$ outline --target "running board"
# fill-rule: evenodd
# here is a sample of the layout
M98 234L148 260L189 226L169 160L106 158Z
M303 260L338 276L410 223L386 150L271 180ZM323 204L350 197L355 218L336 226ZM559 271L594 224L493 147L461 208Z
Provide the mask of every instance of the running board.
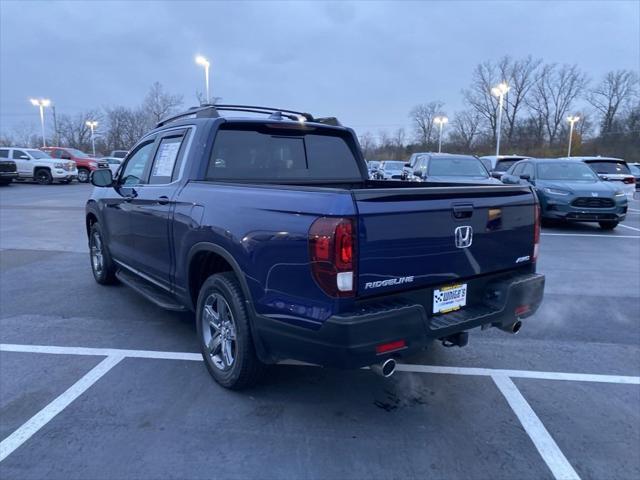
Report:
M145 280L133 273L121 268L115 273L118 280L132 289L150 301L163 309L175 311L187 311L186 307L177 302L175 298L160 288Z

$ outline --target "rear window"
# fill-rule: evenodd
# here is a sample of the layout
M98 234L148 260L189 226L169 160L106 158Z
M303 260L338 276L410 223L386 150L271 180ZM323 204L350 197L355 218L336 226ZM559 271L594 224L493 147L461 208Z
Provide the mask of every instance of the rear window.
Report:
M619 161L593 161L591 162L587 162L590 167L600 174L630 174L630 171L628 167L625 162Z
M355 181L361 180L361 175L355 158L345 139L330 132L307 131L295 129L272 128L265 126L240 127L232 125L221 127L216 136L212 154L206 176L207 180L255 180L259 181L282 180L294 181L299 180Z

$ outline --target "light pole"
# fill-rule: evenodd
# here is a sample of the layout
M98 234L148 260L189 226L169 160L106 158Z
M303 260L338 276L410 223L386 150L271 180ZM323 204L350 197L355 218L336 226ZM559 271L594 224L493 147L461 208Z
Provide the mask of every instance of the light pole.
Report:
M501 128L502 114L504 99L505 94L509 91L510 88L505 81L496 86L497 87L492 88L491 92L494 96L499 97L499 106L497 123L496 130L496 156L499 156L501 133Z
M33 99L33 98L29 100L33 106L39 107L42 135L43 147L46 147L45 131L44 122L44 108L51 105L51 101L48 99Z
M210 101L209 86L209 73L210 63L204 56L198 55L195 59L196 63L204 67L205 71L205 80L206 100L207 105Z
M95 150L95 146L94 129L97 127L98 123L97 121L86 121L86 125L91 129L91 132L92 150L94 158L96 154Z
M568 147L568 155L566 156L570 157L571 155L572 136L573 134L574 124L580 120L580 116L569 116L568 115L567 120L570 124L569 142Z
M448 123L448 118L445 116L438 116L434 118L434 123L438 124L439 126L439 132L438 149L438 153L441 153L441 147L442 135L443 125L447 123Z

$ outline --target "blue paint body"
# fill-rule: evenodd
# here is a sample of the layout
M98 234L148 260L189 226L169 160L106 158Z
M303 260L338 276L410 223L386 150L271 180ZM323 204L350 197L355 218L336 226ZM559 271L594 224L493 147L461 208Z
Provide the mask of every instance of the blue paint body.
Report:
M112 256L124 267L139 273L192 309L195 295L189 280L199 251L213 251L229 263L240 280L252 317L252 326L261 359L268 362L288 357L330 365L356 367L377 361L376 343L401 337L408 343L405 354L417 351L433 338L440 338L484 324L503 326L516 320L507 298L514 277L535 283L535 288L518 285L517 296L534 296L529 314L536 310L542 297L543 277L534 273L533 252L535 196L529 187L411 183L367 180L367 169L352 131L343 127L314 126L334 130L350 137L362 179L356 184L330 184L282 185L204 181L204 176L218 129L227 118L182 120L153 131L140 141L159 140L167 131L186 130L188 135L179 179L167 185L138 185L130 189L108 187L95 189L87 205L88 222L99 221ZM323 216L355 218L356 229L356 295L349 298L330 298L316 283L311 273L308 236L311 223ZM463 281L469 283L469 304L481 306L494 316L472 316L458 324L437 331L430 328L432 289ZM473 227L473 244L468 248L456 248L453 230L462 225ZM370 288L366 284L401 277L413 277L409 283ZM490 285L505 296L494 307L485 297Z

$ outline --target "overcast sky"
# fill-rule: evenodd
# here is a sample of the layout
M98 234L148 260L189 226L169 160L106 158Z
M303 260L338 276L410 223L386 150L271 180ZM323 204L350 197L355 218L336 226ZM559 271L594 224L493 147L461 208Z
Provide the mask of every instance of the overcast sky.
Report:
M37 111L27 100L34 95L53 99L59 113L75 113L89 108L110 105L138 105L153 82L160 81L170 92L183 94L187 106L196 104L195 91L204 89L204 70L193 63L195 54L203 54L212 61L212 95L223 97L223 102L288 107L324 116L334 115L360 132L408 127L408 111L417 103L442 99L449 116L462 107L461 90L470 83L473 67L480 61L497 59L506 54L519 58L530 54L550 62L577 64L595 80L611 69L640 69L640 1L500 2L471 1L375 2L233 2L69 2L0 0L0 129L9 131L22 121L38 125Z

